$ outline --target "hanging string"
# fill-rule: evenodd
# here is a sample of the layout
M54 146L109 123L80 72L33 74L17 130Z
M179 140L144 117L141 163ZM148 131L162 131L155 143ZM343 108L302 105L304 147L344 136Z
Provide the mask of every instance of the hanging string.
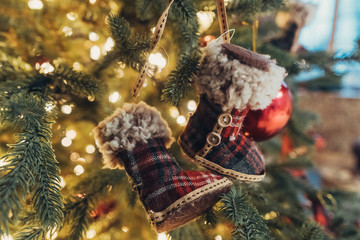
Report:
M235 29L229 29L229 30L221 34L216 40L217 42L221 40L225 34L229 34L230 35L229 39L230 41L233 37L235 33ZM230 34L231 32L231 36Z
M257 19L253 21L252 26L252 44L253 52L257 52L257 42L258 32L259 20Z
M230 43L230 39L228 27L228 23L226 11L224 0L217 0L217 11L219 22L220 28L224 42L225 43Z
M163 34L167 19L169 10L174 0L171 0L168 6L162 14L159 19L155 28L154 34L152 35L150 44L150 48L148 54L150 55L153 51L161 38ZM148 59L140 71L140 72L139 76L133 89L133 101L135 101L140 92L145 80L149 66L149 64Z

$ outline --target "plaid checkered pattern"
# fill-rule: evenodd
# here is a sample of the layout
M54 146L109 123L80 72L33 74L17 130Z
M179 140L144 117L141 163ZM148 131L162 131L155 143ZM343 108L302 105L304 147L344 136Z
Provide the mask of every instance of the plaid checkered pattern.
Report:
M248 109L241 111L233 109L231 113L233 119L231 125L223 129L221 133L221 143L210 150L204 158L226 169L230 169L242 173L252 175L262 175L265 173L265 169L263 157L255 142L247 138L241 131L242 123L248 111ZM195 154L202 149L206 143L206 136L210 133L217 122L218 117L222 112L221 106L210 102L207 97L203 95L200 98L200 102L196 111L190 118L184 131L180 137L181 141L191 149Z
M124 151L120 153L120 156L123 160L125 169L130 177L132 178L134 187L138 190L141 200L148 211L160 212L165 209L177 200L186 195L199 188L223 178L222 177L211 172L189 171L182 171L174 159L165 147L164 143L162 139L148 139L146 143L138 143L133 151Z

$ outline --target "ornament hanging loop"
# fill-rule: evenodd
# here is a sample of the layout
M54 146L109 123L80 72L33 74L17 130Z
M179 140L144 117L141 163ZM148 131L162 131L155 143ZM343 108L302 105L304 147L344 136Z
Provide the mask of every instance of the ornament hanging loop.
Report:
M217 0L217 12L219 21L220 29L222 34L220 35L223 37L224 43L230 43L230 37L229 33L227 16L226 12L226 8L224 2L224 0Z
M225 34L229 34L230 35L229 37L229 41L232 39L235 33L235 29L229 29L229 30L221 34L216 40L216 42L218 42L222 39Z

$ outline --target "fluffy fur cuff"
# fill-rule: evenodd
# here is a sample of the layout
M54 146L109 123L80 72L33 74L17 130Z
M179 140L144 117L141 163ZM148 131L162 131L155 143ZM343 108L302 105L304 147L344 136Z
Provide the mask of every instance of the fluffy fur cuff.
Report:
M144 103L145 102L141 102L137 104L125 103L122 109L120 108L116 109L114 113L99 123L97 127L94 130L95 141L99 147L100 152L103 154L104 164L108 167L115 167L119 165L122 167L123 163L116 159L117 153L123 150L132 151L138 142L142 142L146 143L148 139L159 138L163 138L165 145L169 147L173 143L173 139L171 136L171 131L166 122L161 116L160 112Z
M214 102L221 105L224 111L233 108L242 110L249 106L253 110L263 109L267 107L276 96L281 86L282 81L286 75L284 68L277 66L275 60L270 60L269 56L261 55L232 44L222 44L216 41L212 41L204 51L204 55L199 72L194 81L197 88L200 94L205 94Z

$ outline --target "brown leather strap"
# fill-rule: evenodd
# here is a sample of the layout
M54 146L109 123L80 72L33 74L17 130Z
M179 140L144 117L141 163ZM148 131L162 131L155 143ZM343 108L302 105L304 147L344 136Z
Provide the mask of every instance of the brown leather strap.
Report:
M149 53L149 55L152 53L163 34L167 19L169 10L174 0L171 0L168 6L162 14L158 21L157 25L156 25L154 33L151 38ZM138 96L140 92L146 77L149 64L147 60L145 64L143 67L140 72L139 76L133 89L133 100L135 101L136 97Z
M223 37L224 43L230 43L230 35L228 29L228 24L226 10L224 2L224 0L217 0L217 10L219 22L221 33Z

